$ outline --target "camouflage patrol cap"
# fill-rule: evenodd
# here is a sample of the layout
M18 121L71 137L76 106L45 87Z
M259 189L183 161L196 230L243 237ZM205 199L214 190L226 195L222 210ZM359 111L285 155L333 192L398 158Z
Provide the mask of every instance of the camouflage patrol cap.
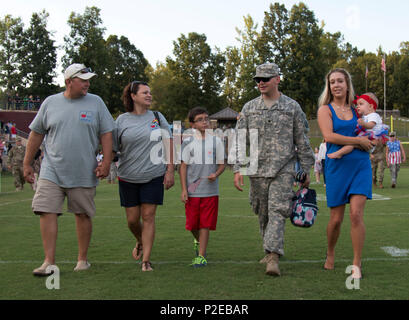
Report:
M15 141L18 142L16 141L20 141L21 143L22 139L19 137L17 137Z
M256 67L256 75L252 78L268 78L278 76L280 75L280 70L278 66L276 64L272 63L264 63L266 64L262 64Z

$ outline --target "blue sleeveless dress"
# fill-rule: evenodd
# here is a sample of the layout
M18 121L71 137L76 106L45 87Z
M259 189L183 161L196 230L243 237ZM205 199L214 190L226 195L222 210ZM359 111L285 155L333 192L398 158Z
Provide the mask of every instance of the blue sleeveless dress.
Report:
M326 190L327 204L328 207L335 207L349 203L349 199L351 195L365 195L368 199L372 199L372 172L369 153L355 148L351 153L345 155L340 159L332 159L326 156L325 163ZM333 132L345 136L353 137L356 136L354 132L357 124L356 112L352 111L353 117L351 120L342 120L338 118L332 106L329 105L332 114L333 128ZM332 153L340 149L342 145L327 143L327 154Z

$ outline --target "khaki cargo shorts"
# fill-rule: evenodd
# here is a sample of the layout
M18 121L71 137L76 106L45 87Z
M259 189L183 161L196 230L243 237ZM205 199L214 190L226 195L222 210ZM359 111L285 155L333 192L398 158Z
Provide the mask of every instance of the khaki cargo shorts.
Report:
M96 192L96 187L84 188L85 187L69 188L63 188L48 180L44 179L39 179L37 187L32 203L32 209L35 214L50 213L54 213L58 215L62 215L64 201L67 196L67 204L68 212L79 214L85 214L91 218L95 216L95 204L94 199Z

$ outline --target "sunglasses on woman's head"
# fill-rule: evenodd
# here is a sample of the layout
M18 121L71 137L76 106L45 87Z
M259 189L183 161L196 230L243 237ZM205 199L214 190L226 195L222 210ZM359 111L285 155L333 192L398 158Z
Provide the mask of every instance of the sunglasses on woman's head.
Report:
M140 85L138 84L148 85L146 82L142 81L133 81L131 84L130 88L130 92L134 91L133 90L134 85Z

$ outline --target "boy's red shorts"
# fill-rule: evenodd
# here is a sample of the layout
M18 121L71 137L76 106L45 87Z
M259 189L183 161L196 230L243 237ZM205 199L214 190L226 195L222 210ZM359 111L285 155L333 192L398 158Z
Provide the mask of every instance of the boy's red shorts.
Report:
M213 196L211 197L206 197L202 198L196 197L189 197L187 203L185 204L186 222L186 229L190 231L195 230L203 229L216 230L217 219L218 215L218 204L219 196Z

